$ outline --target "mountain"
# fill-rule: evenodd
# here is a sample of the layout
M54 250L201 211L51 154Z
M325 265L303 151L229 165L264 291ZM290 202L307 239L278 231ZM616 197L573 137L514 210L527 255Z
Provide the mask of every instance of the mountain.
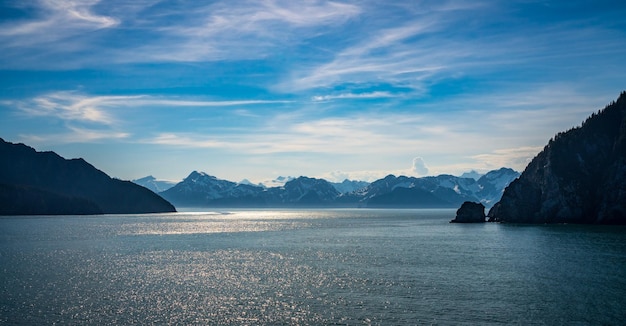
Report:
M193 171L189 176L179 183L167 190L160 193L163 197L178 206L196 207L209 206L254 206L258 205L265 206L262 200L259 196L265 189L263 187L240 183L233 182L219 179L202 172Z
M474 192L479 190L475 180L467 178L463 179L449 175L442 175L435 177L427 177L417 178L413 177L388 175L384 178L375 181L365 188L355 192L346 195L346 197L351 197L359 201L360 206L371 207L428 207L451 208L467 200L475 200L476 198L467 194L462 194L461 188L465 192L473 192L466 189L474 184Z
M340 194L328 181L321 179L305 177L301 176L285 183L284 187L277 187L269 188L264 195L267 204L271 206L304 206L308 207L325 206L333 206L335 200Z
M174 212L175 208L168 202L149 190L131 182L113 179L82 159L67 160L53 152L38 152L34 149L23 144L13 144L0 139L0 215L19 215L42 214L50 215L67 214L121 214Z
M176 185L176 182L159 180L150 175L143 178L132 180L131 181L136 184L140 185L151 190L156 193L164 191Z
M419 178L402 176L398 177L391 175L370 184L365 182L345 180L341 183L331 183L323 179L305 177L291 178L282 185L268 188L247 183L237 183L220 179L202 172L194 171L180 183L159 194L179 207L374 207L453 208L466 201L479 201L488 206L499 199L505 186L520 174L510 169L503 168L486 173L478 180L447 175Z
M597 113L592 114L581 126L557 134L528 165L519 178L507 187L500 201L488 213L490 221L525 223L572 223L595 224L626 224L626 92L622 92L617 101L613 102Z
M445 174L437 176L424 177L420 178L390 175L374 182L362 189L342 195L339 201L344 203L354 201L358 202L359 206L372 207L429 207L450 208L457 207L465 201L473 201L480 202L489 207L499 199L505 187L513 180L519 176L518 172L508 168L503 168L498 170L490 171L477 180L470 178L463 178Z
M361 181L356 181L345 179L343 182L339 183L331 183L331 184L338 192L343 193L347 193L356 191L364 188L370 184L369 182Z
M281 187L285 185L287 182L295 179L296 178L291 176L283 177L285 176L280 176L275 179L269 180L268 180L261 182L262 185L267 188L277 187Z
M409 188L401 187L397 187L390 191L371 198L367 201L366 206L372 208L439 208L454 207L454 205L447 201L426 190L414 187Z
M503 168L490 171L482 176L476 181L480 189L475 195L479 200L483 204L487 207L492 207L495 203L499 201L503 194L505 188L515 179L520 176L520 173L509 168Z
M306 207L328 206L332 204L339 193L327 180L304 177L296 178L286 182L284 186L267 188L243 183L236 183L211 176L203 172L193 171L190 175L177 185L160 194L178 206L189 207L291 207L295 206Z
M484 175L482 174L481 174L474 170L471 170L471 171L463 173L460 177L463 178L471 178L475 180L479 180L478 179Z

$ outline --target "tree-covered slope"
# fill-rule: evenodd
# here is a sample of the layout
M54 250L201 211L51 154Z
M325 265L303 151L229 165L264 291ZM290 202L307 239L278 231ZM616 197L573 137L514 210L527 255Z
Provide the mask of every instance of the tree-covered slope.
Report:
M599 112L592 115L580 126L565 132L558 133L529 164L519 178L508 186L499 202L490 210L489 215L491 221L527 223L574 223L597 224L626 224L626 92L623 92L618 99Z
M176 209L167 201L145 188L132 183L111 178L82 159L67 160L53 152L39 152L23 144L13 144L0 139L0 185L0 213L5 215L41 214L83 214L106 213L139 213L172 212Z

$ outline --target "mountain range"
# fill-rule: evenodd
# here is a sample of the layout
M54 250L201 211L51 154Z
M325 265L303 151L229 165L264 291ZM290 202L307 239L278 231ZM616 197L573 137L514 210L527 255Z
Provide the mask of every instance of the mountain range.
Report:
M477 179L445 175L418 178L412 177L391 175L370 183L347 180L341 183L332 183L322 179L304 177L292 178L282 186L268 187L219 179L203 172L194 171L182 181L169 189L158 193L164 198L179 207L318 207L427 208L451 208L459 206L463 201L478 201L489 207L499 200L505 187L513 180L519 176L518 172L508 168L503 168L486 173Z
M488 206L499 199L505 186L520 174L507 168L491 171L477 179L444 175L420 178L391 175L371 183L346 180L340 183L332 183L323 179L304 177L284 177L277 181L285 181L279 186L269 187L243 182L238 183L219 179L202 172L194 172L177 184L162 182L151 176L130 182L112 178L82 159L66 159L53 152L39 152L23 144L13 144L0 139L0 215L59 215L82 214L121 214L171 212L175 211L173 204L180 207L323 207L454 208L464 201L479 201ZM135 184L143 183L146 187Z
M174 206L156 194L145 188L128 181L113 179L82 159L73 159L67 160L53 152L38 152L34 149L23 144L14 144L0 139L0 215L59 215L82 214L120 214L143 213L175 212Z

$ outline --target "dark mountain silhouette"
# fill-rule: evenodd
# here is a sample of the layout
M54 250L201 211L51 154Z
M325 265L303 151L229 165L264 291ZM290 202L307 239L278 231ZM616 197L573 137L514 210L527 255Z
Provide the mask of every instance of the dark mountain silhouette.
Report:
M0 184L0 215L64 215L87 214L103 214L102 210L93 202L84 198L63 195L27 186Z
M82 159L67 160L53 152L39 152L23 144L13 144L0 139L0 189L0 214L5 215L52 214L107 214L172 212L176 209L167 201L145 188L128 181L113 179Z
M557 134L529 164L519 178L511 183L506 189L501 199L490 211L488 215L490 221L525 223L573 223L596 224L626 224L626 92L622 92L618 99L597 113L592 114L581 126Z

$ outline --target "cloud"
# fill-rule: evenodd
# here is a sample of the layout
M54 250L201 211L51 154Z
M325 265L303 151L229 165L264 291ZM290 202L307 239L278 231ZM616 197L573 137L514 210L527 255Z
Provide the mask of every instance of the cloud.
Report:
M413 159L411 171L419 176L427 175L429 171L429 170L424 161L421 157L416 157Z
M113 130L106 130L88 129L71 126L68 126L68 132L54 134L50 133L46 134L37 134L37 135L25 133L19 135L21 140L28 144L39 144L62 143L89 143L102 141L121 140L127 139L132 136L130 133Z
M106 109L119 105L123 105L135 99L141 98L141 96L88 96L72 91L62 91L49 93L35 97L31 100L16 101L15 104L21 111L28 115L36 117L54 117L66 121L76 121L93 123L106 125L110 125L115 122L115 118Z
M233 100L211 101L199 101L179 99L171 99L159 97L154 97L143 95L144 96L139 96L127 105L132 106L159 106L182 107L219 107L242 106L254 105L271 104L278 104L291 103L294 101L284 100ZM238 110L239 113L245 114L242 110Z
M367 38L361 38L359 42L349 44L335 55L331 61L302 69L294 72L282 86L287 89L296 90L302 90L321 87L330 87L347 83L360 83L376 81L384 81L393 85L411 85L415 89L420 89L422 81L442 70L449 69L450 62L457 58L465 58L470 56L475 52L456 44L429 37L444 28L444 20L435 13L407 17L403 17L401 26L396 26L397 22L386 22L383 27L374 27L366 32ZM418 44L414 43L416 38L423 38Z
M186 14L187 18L183 23L160 28L161 37L171 45L165 50L159 45L148 45L141 49L144 56L157 60L174 61L203 61L263 58L274 53L278 47L283 51L293 45L299 43L310 35L318 35L325 32L321 27L333 27L361 13L361 9L355 5L330 1L303 1L299 2L271 0L273 1L234 1L220 2L194 9L195 14Z
M185 134L165 133L160 133L156 137L146 140L141 141L147 143L160 145L164 145L181 147L204 148L226 148L234 146L236 147L237 143L229 143L221 141L216 140L209 137L191 136Z
M365 99L388 98L396 96L386 91L374 91L376 92L356 93L344 93L335 95L313 96L312 101L327 101L337 99Z
M435 85L452 80L467 78L485 80L492 79L495 87L502 88L529 78L549 80L549 76L564 75L563 71L557 71L558 67L567 67L571 72L587 70L581 58L601 55L608 60L601 69L591 69L583 75L593 76L612 69L608 62L614 62L624 50L614 40L623 38L612 26L600 24L593 25L586 21L578 21L568 16L565 22L546 22L542 25L520 25L512 14L510 5L493 3L489 5L457 1L438 6L415 4L403 11L393 11L395 19L384 20L380 15L362 34L367 37L355 37L340 45L329 59L296 67L277 88L282 91L293 92L331 88L340 88L345 85L366 85L375 83L412 88L419 94L429 94ZM512 20L508 24L488 25L507 17ZM544 72L544 79L532 75ZM546 75L546 69L555 73Z
M88 31L93 30L113 27L118 25L120 21L110 16L102 15L94 12L94 7L101 1L97 0L41 0L36 2L35 8L39 13L31 19L22 21L6 23L2 24L0 30L0 36L6 39L10 38L9 45L14 46L20 45L35 44L43 42L50 42Z
M110 125L119 121L114 117L113 112L122 108L157 107L177 108L184 107L224 107L290 103L290 101L278 100L231 100L217 101L195 100L144 95L112 96L93 96L74 91L59 91L40 95L30 100L10 101L3 101L7 104L13 104L26 114L32 116L46 116L55 117L67 121L80 121L106 125ZM245 111L237 110L239 114Z
M543 146L522 146L524 147L497 149L487 153L474 155L471 157L483 166L483 168L494 169L501 167L509 167L522 172L535 155L536 156L543 148Z

